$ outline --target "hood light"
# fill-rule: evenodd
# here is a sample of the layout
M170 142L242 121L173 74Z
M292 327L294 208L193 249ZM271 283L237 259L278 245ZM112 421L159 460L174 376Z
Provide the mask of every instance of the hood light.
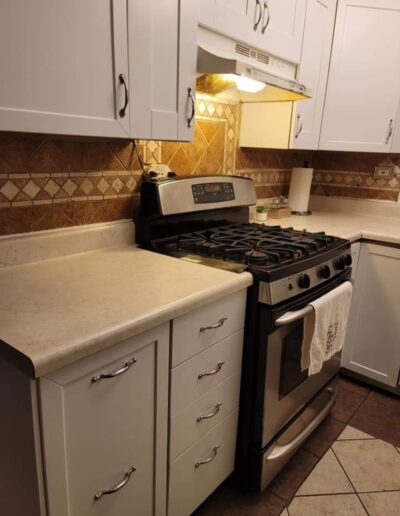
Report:
M238 90L243 92L250 93L256 93L262 91L266 87L265 83L261 82L243 75L240 76L235 74L227 74L227 77L235 82Z

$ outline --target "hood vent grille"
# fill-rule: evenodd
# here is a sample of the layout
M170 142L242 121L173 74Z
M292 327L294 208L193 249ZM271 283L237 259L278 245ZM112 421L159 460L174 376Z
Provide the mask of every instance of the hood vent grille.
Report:
M245 45L238 43L236 43L235 47L235 51L236 53L255 60L264 64L269 64L270 60L270 57L266 54L257 51L250 48Z

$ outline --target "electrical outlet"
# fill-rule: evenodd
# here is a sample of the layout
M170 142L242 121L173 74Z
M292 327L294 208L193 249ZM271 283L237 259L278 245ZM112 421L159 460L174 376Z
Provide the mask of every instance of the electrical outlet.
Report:
M376 166L374 169L374 175L373 173L374 178L378 178L389 179L393 177L394 177L394 166L390 165L385 165L387 166Z

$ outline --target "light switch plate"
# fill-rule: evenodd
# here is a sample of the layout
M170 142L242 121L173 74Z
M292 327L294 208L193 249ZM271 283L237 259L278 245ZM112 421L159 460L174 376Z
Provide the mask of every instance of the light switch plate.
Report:
M374 178L390 179L390 178L394 177L394 166L390 165L385 165L387 166L376 166L374 169L374 175L373 173Z

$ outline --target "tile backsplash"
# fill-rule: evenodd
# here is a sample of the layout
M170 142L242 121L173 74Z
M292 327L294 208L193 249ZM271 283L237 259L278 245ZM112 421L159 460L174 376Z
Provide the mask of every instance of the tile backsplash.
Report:
M134 145L132 141L86 139L52 136L0 133L0 235L128 218L138 211L141 169ZM373 167L383 159L381 154L372 154L252 149L242 149L237 146L239 105L198 93L196 105L195 139L189 143L149 141L138 141L137 148L145 163L164 162L179 174L234 174L249 176L255 181L258 198L264 198L286 194L289 186L291 169L308 161L315 169L312 191L316 194L397 200L400 187L400 176L388 180L372 178ZM391 156L395 164L400 166L400 156Z

